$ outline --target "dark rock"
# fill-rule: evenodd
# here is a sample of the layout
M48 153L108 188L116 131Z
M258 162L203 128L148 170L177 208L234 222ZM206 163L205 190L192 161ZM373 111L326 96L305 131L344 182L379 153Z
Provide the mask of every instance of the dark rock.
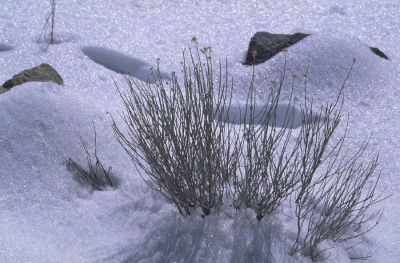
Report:
M0 94L5 92L9 90L7 89L6 89L2 86L0 84Z
M43 82L53 82L63 86L63 80L57 71L51 66L49 64L43 63L38 66L25 70L21 72L16 75L14 75L12 79L8 80L2 85L4 89L9 89L17 85L20 85L26 82L34 81Z
M385 60L389 60L389 59L386 55L386 54L382 52L379 48L375 47L370 47L370 50L375 54L382 58L387 59Z
M310 34L299 33L291 34L273 34L266 32L257 32L251 39L248 50L245 62L242 64L247 65L256 65L264 62L283 50L295 44Z

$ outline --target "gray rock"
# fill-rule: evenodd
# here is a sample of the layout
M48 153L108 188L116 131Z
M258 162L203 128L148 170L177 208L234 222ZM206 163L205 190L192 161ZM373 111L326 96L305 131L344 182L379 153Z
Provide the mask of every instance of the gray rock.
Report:
M310 34L299 33L291 34L273 34L266 32L257 32L251 39L248 50L245 62L242 64L247 65L256 65L264 62L283 50L295 44Z
M0 94L5 92L9 90L7 89L6 89L2 86L0 84Z
M43 63L38 66L25 70L21 72L16 75L14 75L12 79L8 80L2 85L4 89L9 89L17 85L20 85L26 82L34 81L43 82L53 82L63 86L63 80L57 71L51 66L49 64Z

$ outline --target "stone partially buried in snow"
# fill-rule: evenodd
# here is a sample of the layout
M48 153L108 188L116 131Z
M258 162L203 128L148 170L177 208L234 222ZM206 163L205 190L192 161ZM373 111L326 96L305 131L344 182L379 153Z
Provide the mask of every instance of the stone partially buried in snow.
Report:
M372 52L378 56L386 60L389 60L388 56L378 48L376 47L369 47Z
M9 90L7 89L6 89L2 86L0 84L0 94L5 92Z
M246 59L243 65L256 65L264 62L268 60L275 55L285 49L295 44L310 34L299 33L291 34L273 34L266 32L257 32L251 39L247 53Z
M59 74L53 67L45 63L43 63L38 66L23 71L15 75L11 79L6 81L2 86L6 89L10 89L16 85L20 85L26 82L36 81L37 82L53 82L63 86L63 79Z

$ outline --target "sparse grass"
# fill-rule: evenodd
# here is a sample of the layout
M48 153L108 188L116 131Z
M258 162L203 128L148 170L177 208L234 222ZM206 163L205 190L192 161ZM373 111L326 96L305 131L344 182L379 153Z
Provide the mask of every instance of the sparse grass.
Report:
M82 166L77 163L72 159L68 157L66 159L68 167L73 170L76 175L80 179L87 184L94 190L102 191L107 189L109 187L113 187L113 183L110 176L110 173L112 169L111 167L105 168L100 159L97 153L97 135L94 123L93 122L94 136L94 153L90 154L86 143L82 137L79 138L81 142L84 150L88 168L86 169L82 168Z

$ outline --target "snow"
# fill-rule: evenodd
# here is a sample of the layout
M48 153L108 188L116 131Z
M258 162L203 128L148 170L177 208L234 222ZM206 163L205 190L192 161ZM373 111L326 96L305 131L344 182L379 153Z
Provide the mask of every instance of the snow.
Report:
M276 112L276 114L269 120L268 125L272 125L276 127L287 127L289 126L294 129L301 127L303 123L302 118L302 113L300 108L294 105L290 105L281 103L276 105L277 106L273 110L268 106L262 104L258 104L253 106L254 113L254 117L252 119L248 111L246 115L246 103L238 104L234 103L229 107L229 111L225 111L225 113L221 116L217 116L216 120L236 124L248 124L254 122L259 124L265 122L265 112Z
M89 46L81 49L83 53L94 61L115 72L118 73L126 74L146 82L155 83L155 80L153 74L156 68L156 65L152 66L145 62L137 58L131 57L105 48ZM161 76L163 79L167 79L169 76L169 74L162 71Z
M12 49L12 47L2 43L0 43L0 52L8 51Z
M48 83L26 83L0 95L0 262L311 262L302 255L291 256L287 253L293 243L295 227L292 216L286 214L291 208L285 207L257 223L251 211L241 211L238 215L231 211L203 218L196 215L184 218L177 213L175 207L149 188L139 177L129 159L116 141L111 126L111 116L120 121L118 116L124 109L111 77L125 89L123 78L114 71L124 71L144 81L149 68L159 61L163 72L180 72L182 50L191 45L192 36L196 36L201 46L212 46L214 59L228 59L230 75L234 78L235 94L239 100L246 94L253 69L241 65L250 38L256 32L289 33L300 32L313 34L287 50L286 54L278 54L266 63L256 66L255 84L260 98L266 95L265 87L274 78L286 59L289 71L301 76L309 65L309 92L319 104L334 99L355 58L356 62L347 85L344 115L349 114L349 139L346 145L350 151L371 134L370 156L379 151L382 179L377 192L393 195L376 208L385 208L379 225L362 239L360 245L348 251L341 244L331 249L323 262L359 262L349 257L370 256L365 262L397 263L400 256L399 248L400 210L400 143L398 139L400 112L398 101L400 81L399 47L400 33L400 2L396 0L368 1L264 1L256 0L242 1L172 0L168 1L144 0L129 1L113 0L58 0L56 8L56 45L47 45L41 38L43 24L51 6L45 1L20 0L3 0L0 6L0 83L21 71L45 62L51 64L64 79L64 86ZM112 174L119 182L116 188L96 193L78 182L67 168L64 158L71 157L79 163L86 163L78 135L83 137L93 150L92 118L96 124L99 155L106 166L113 166ZM391 60L386 61L372 53L368 46L379 47ZM298 85L294 95L301 95L302 86Z

